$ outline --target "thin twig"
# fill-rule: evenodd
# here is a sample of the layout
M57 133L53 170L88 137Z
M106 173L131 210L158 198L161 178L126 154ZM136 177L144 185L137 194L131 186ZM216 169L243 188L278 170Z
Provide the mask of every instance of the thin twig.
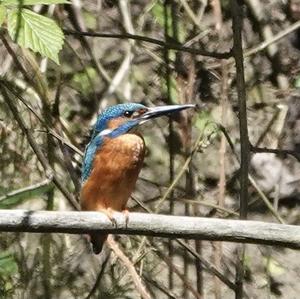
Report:
M156 248L155 252L158 256L161 259L167 264L171 272L172 271L174 273L182 280L184 288L186 289L185 294L187 297L187 290L191 292L194 296L195 298L199 299L203 299L202 295L192 286L190 282L187 278L185 274L181 273L177 266L175 266L171 258L170 258L164 254L154 242L151 242L152 247Z
M57 187L68 200L71 205L76 209L79 210L80 208L78 203L74 197L65 187L61 182L61 180L56 174L49 164L49 163L41 149L37 143L34 137L31 132L27 127L25 122L18 110L13 100L8 94L5 87L0 80L1 90L2 94L5 102L6 102L10 109L19 126L22 131L26 136L29 143L43 167L47 178L52 179L54 183Z
M120 260L123 262L132 278L133 282L135 285L142 298L147 299L151 299L151 297L145 286L143 284L140 277L137 273L133 264L129 259L122 251L119 247L119 246L114 240L112 236L108 236L107 242L109 246Z
M0 206L2 206L6 204L6 200L8 203L7 205L12 202L14 203L18 200L36 196L38 196L43 193L45 193L50 190L53 189L53 184L51 180L47 179L43 181L33 185L27 187L12 191L2 196L0 196Z
M239 120L241 151L240 186L240 219L247 219L248 205L248 187L249 183L248 179L250 151L250 147L248 134L247 113L246 94L244 70L242 40L243 10L242 6L238 0L231 0L232 25L233 33L233 52L236 68L236 81L238 98ZM243 296L244 264L244 260L245 246L243 245L238 246L238 251L236 269L236 291L235 293L236 299L241 299Z
M145 36L143 36L127 33L118 34L112 33L107 33L85 32L81 32L72 30L64 29L64 33L67 35L74 35L105 38L126 39L132 39L153 44L157 45L161 47L174 50L179 51L187 52L196 55L200 55L213 58L220 59L227 59L232 56L231 51L223 53L210 52L205 50L192 48L183 46L182 45L169 42L165 42L161 40L156 39Z
M251 56L258 53L258 52L262 51L271 45L278 42L279 41L299 28L300 28L300 21L297 21L290 26L283 30L277 34L273 36L269 39L252 48L245 51L244 54L244 58L247 57Z
M235 285L228 280L225 275L224 275L215 268L212 264L207 261L200 255L191 247L185 243L177 239L174 240L178 243L178 244L182 246L191 254L198 260L199 260L204 267L206 271L212 274L213 275L215 275L220 278L220 280L230 288L234 290L235 289ZM151 213L151 210L141 202L139 200L135 199L134 200L138 202L138 203L143 209L149 213ZM179 200L181 199L177 199L175 200ZM136 260L138 259L137 257Z
M101 281L102 278L104 274L104 272L110 258L110 253L112 252L109 252L105 258L102 264L101 263L101 268L98 275L96 280L91 290L85 298L86 299L90 299L94 294L97 290Z
M274 209L270 201L258 185L252 176L249 173L249 181L251 184L255 189L260 197L266 205L267 207L274 216L280 223L284 223L284 221L277 211ZM219 126L220 130L222 131L226 138L227 142L228 142L233 153L238 162L240 163L240 160L236 152L232 141L225 128L220 125ZM257 200L258 199L253 199L255 200L250 201L248 206L253 205ZM238 208L237 211L239 210Z
M299 163L300 161L300 153L297 151L285 149L273 149L264 147L264 148L259 147L251 146L251 151L254 153L273 153L279 155L288 155L292 156L298 160Z

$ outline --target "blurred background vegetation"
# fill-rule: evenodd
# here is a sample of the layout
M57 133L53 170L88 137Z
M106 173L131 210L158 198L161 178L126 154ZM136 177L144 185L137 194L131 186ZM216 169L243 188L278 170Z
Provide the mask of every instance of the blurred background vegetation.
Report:
M36 44L34 35L27 45L20 37L14 38L16 30L12 7L17 2L6 0L0 8L1 33L0 56L1 91L0 104L0 208L43 210L72 210L71 199L78 199L82 155L97 114L108 105L130 101L153 105L194 103L199 105L201 111L184 113L171 119L162 119L141 128L148 148L144 166L128 208L133 211L154 211L167 214L238 219L239 197L239 138L235 69L232 58L227 55L232 46L231 9L229 0L174 1L108 1L103 0L87 1L73 0L66 4L55 5L48 1L23 1L28 9L57 22L58 28L43 19L41 27L46 37L44 45ZM275 153L251 154L249 219L295 224L299 224L299 198L300 94L299 31L300 2L296 0L244 0L243 11L245 15L243 33L249 138L254 147L276 149ZM0 244L0 298L142 298L125 266L107 247L102 256L94 256L84 236L49 234L1 233ZM234 292L207 269L208 262L233 283L235 278L236 244L187 241L188 246L201 256L201 262L179 244L165 239L121 236L116 238L121 249L133 263L152 298L233 298ZM281 248L247 245L246 257L245 293L248 298L299 298L300 257L298 252ZM6 103L9 97L49 165L48 170L42 164ZM165 45L122 36L118 38L88 37L77 33L81 31L94 33L129 34L156 39ZM53 169L56 176L63 187L58 189L49 175L49 169ZM214 53L225 53L223 61L214 57ZM63 48L59 51L63 41L59 26L65 33ZM195 49L213 54L202 56ZM24 29L27 23L25 18L20 24Z

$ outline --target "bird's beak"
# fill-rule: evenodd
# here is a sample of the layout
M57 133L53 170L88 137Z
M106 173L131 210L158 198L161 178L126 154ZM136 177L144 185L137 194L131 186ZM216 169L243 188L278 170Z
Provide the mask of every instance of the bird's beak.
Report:
M196 108L196 105L192 104L186 104L184 105L173 105L161 106L150 108L148 108L147 112L140 116L139 120L139 124L141 124L151 119L166 115L177 112L179 112L179 111L191 108Z

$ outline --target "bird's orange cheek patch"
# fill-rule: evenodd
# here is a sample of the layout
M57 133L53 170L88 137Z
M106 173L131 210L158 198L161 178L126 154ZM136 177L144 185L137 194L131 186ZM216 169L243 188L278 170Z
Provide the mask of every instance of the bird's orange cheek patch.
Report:
M115 129L117 128L124 123L125 123L126 119L123 117L120 117L113 119L109 121L108 120L107 128L110 129Z

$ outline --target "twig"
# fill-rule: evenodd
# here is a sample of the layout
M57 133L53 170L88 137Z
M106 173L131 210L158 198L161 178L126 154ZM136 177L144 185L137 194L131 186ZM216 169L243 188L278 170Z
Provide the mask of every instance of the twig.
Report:
M297 21L290 26L280 32L272 37L257 45L251 48L244 51L243 56L245 58L255 55L266 49L269 46L280 41L288 35L300 28L300 21ZM211 65L207 68L210 69L220 68L220 63L216 63L216 64ZM226 65L231 65L234 61L235 60L231 57L226 61Z
M49 134L54 137L58 140L64 145L68 146L73 151L81 156L83 156L83 152L78 149L75 145L71 143L63 137L61 136L48 126L47 124L42 118L35 110L35 109L31 107L23 97L17 92L14 89L10 82L5 81L4 79L0 79L0 84L4 85L16 98L22 102L25 106L39 121L45 128L47 130L37 130L37 131Z
M249 175L249 180L254 188L255 188L263 201L266 205L267 207L273 215L279 222L279 223L283 224L285 223L281 216L279 215L278 211L276 211L271 203L261 190L255 181L253 177ZM253 202L251 202L249 203L253 204Z
M4 35L3 31L0 31L0 38L3 43L3 44L11 57L12 57L13 61L19 70L22 74L24 78L27 82L32 82L31 78L28 76L28 72L25 70L23 66L20 62L16 54L7 41Z
M155 212L159 211L160 207L169 196L174 188L178 183L180 179L186 171L188 169L189 163L190 163L195 152L197 152L198 149L201 145L202 134L200 134L193 147L191 153L187 158L184 164L179 172L163 196L158 202L155 207Z
M266 205L267 207L274 216L280 223L284 223L284 221L279 214L273 207L266 195L265 195L252 176L249 173L249 181L255 189L260 197ZM225 128L220 125L219 126L220 130L222 131L226 138L234 155L239 162L240 163L239 157L238 156L234 148L234 146L229 135L228 134ZM249 206L254 204L257 200L255 199L249 202Z
M269 46L277 42L285 37L291 33L299 28L300 28L300 21L297 21L287 28L275 35L271 38L250 49L246 50L244 53L244 57L248 57L258 53L259 52L263 50Z
M290 155L297 159L298 161L299 163L300 161L300 153L296 151L292 150L284 149L279 149L263 148L259 147L251 146L251 151L254 153L273 153L279 155Z
M248 205L248 179L250 151L249 139L248 134L247 115L246 94L244 73L243 54L242 41L243 11L242 5L236 0L231 0L232 25L233 33L233 52L236 68L236 81L238 97L239 120L241 151L240 186L240 219L247 219ZM243 296L244 263L245 246L238 246L238 252L236 268L236 286L237 286L235 294L236 299L241 299Z
M126 33L126 32L121 34L109 33L84 32L75 31L73 30L63 29L64 33L67 35L74 35L105 38L126 39L132 39L149 43L157 45L161 47L174 50L179 51L187 52L196 55L200 55L213 58L220 59L227 59L232 56L231 51L223 53L210 52L205 50L192 48L183 46L181 44L177 44L156 39L145 36L142 36L134 34Z
M187 278L185 274L181 273L177 266L175 266L171 258L170 258L163 253L158 247L154 242L151 242L151 245L157 250L155 251L159 258L163 260L168 266L172 272L176 274L182 281L185 289L186 289L185 294L186 297L187 295L187 290L191 292L194 296L194 297L198 299L202 299L203 298L201 294L192 286L190 282Z
M191 247L187 244L180 240L176 240L180 245L187 249L190 253L192 255L202 262L201 263L204 267L206 271L214 275L220 279L220 281L221 281L230 288L230 289L235 290L236 288L235 284L230 281L226 276L222 274L213 266L209 263Z
M106 267L110 258L110 251L105 258L105 259L101 265L101 269L100 270L96 280L91 290L85 298L86 299L90 299L94 294L97 290L97 288L98 288L104 273Z
M254 19L254 22L257 26L261 36L264 40L268 40L272 39L273 35L271 23L266 20L265 6L261 1L257 0L245 0L245 3L248 7L251 12L252 19ZM278 54L279 50L277 45L273 43L268 45L266 49L268 59L269 59L272 65L272 73L276 76L276 80L278 85L280 89L286 89L289 87L289 83L287 77L283 74L282 69L283 65L282 60Z
M197 16L196 16L191 8L188 3L187 0L180 0L181 3L183 7L187 14L194 24L195 25L201 30L202 28L200 26L200 17L198 20Z
M1 90L4 100L9 107L20 128L27 138L29 143L43 167L45 171L47 178L52 179L54 183L57 187L68 200L71 205L76 209L79 210L79 204L70 192L62 185L61 180L55 173L49 164L44 154L37 143L36 143L35 139L31 133L28 129L24 120L16 107L14 102L7 93L6 88L2 83L2 81L0 81Z
M192 205L203 205L203 206L212 208L218 210L219 212L223 212L229 214L229 215L238 216L239 214L234 211L228 209L221 206L207 201L199 200L193 200L181 198L176 198L176 201L180 201L186 203L188 203Z
M92 64L95 68L99 77L103 78L106 84L110 83L111 79L105 69L95 57L93 50L90 46L85 37L84 34L80 34L85 31L85 26L82 15L81 14L81 9L76 5L66 5L65 8L68 13L68 16L70 21L72 25L76 30L77 34L76 35L85 51L90 56Z
M168 1L164 1L163 7L164 25L164 37L166 42L171 34L171 37L178 43L178 34L176 16L174 12L176 9L177 3ZM164 80L167 88L166 93L167 103L170 104L172 103L172 78L175 74L171 68L171 61L170 57L174 52L167 48L163 48L163 53L164 65L162 66L165 77ZM168 141L169 175L169 183L171 184L174 179L174 147L174 126L172 118L168 118ZM174 260L174 245L172 240L168 240L169 263L173 266ZM168 286L171 291L174 287L174 271L169 266L168 277ZM174 210L175 204L173 198L173 191L171 191L169 195L170 195L169 208L169 212L171 215L174 214ZM183 290L187 290L184 287Z
M120 260L123 262L132 278L133 282L135 285L142 298L147 299L151 299L151 297L149 293L146 289L142 282L140 277L137 273L133 264L128 258L121 250L116 242L114 241L112 236L108 236L107 242L109 246Z
M222 133L219 152L219 181L218 185L219 193L218 205L223 208L225 204L226 182L226 167L225 163L226 159L226 138ZM228 67L223 59L221 62L221 84L220 93L221 115L221 122L223 126L226 126L227 113L228 91ZM223 27L223 20L221 4L219 0L213 0L212 3L214 13L215 21L215 27L218 33L219 43L222 43L224 38ZM223 253L222 246L222 242L212 243L214 250L215 248L213 258L217 269L221 269L221 262ZM220 281L214 276L214 287L215 299L222 299L221 286Z
M151 273L149 276L145 276L144 274L144 279L149 283L155 287L167 296L168 298L173 299L179 299L179 297L178 297L170 291L167 287L162 284L162 282L159 282L152 277L151 278Z
M39 195L47 192L53 189L53 184L51 180L47 179L37 184L36 184L10 192L0 197L0 207L9 206L10 206L12 202L15 203L19 200L23 200L30 197L39 196Z
M175 240L178 244L184 248L198 260L200 261L205 268L205 270L213 275L215 275L220 278L220 280L230 288L234 290L235 289L235 285L228 280L225 275L224 275L220 272L211 264L207 261L200 255L191 247L180 240L176 239ZM149 213L151 213L151 210L141 202L136 199L135 199L141 206L143 209ZM181 199L177 199L175 200L179 200ZM138 259L137 257L136 260Z

